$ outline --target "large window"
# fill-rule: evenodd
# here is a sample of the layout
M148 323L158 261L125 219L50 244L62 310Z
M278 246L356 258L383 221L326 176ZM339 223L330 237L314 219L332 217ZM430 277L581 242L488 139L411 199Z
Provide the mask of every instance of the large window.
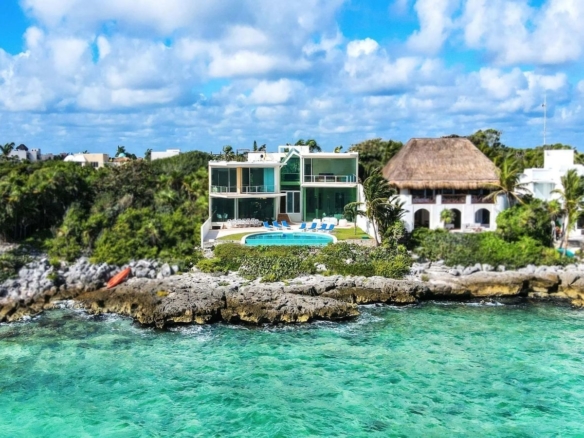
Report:
M258 219L264 221L274 219L274 198L252 198L248 199L238 199L238 219Z
M274 169L272 168L242 168L242 193L264 193L268 192L271 193L275 192Z
M342 182L347 183L356 182L356 161L352 158L346 158L342 159L338 158L320 159L316 159L306 158L304 164L304 182Z
M306 188L304 202L305 206L304 215L304 220L310 221L316 218L322 219L322 217L333 217L342 218L344 213L344 207L349 203L357 201L357 188Z
M217 193L232 192L236 192L237 188L237 172L235 168L211 168L211 192Z
M300 213L300 191L289 191L283 192L287 195L281 198L280 212L285 213Z
M212 218L212 222L224 222L230 219L235 219L235 202L233 199L215 198L210 198L211 204Z

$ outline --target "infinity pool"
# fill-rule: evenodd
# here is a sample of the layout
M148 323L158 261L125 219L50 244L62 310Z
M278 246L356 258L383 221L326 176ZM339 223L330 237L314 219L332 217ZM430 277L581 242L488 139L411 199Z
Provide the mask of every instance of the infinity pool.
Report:
M250 246L268 245L275 246L290 246L295 245L318 246L322 246L334 242L334 237L332 236L320 233L304 232L266 232L247 236L243 238L243 243Z

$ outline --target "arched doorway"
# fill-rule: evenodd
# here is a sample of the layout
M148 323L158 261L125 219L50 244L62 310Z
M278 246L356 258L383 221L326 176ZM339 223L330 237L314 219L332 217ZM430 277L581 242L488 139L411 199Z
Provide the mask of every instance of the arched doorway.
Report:
M475 223L480 225L486 228L490 228L490 214L489 210L485 209L479 209L475 214Z
M429 228L430 226L430 214L428 210L424 209L420 209L415 212L414 219L414 228L418 228L422 227Z
M451 209L451 210L453 214L453 222L452 220L453 229L461 229L461 224L462 216L460 210L456 209Z

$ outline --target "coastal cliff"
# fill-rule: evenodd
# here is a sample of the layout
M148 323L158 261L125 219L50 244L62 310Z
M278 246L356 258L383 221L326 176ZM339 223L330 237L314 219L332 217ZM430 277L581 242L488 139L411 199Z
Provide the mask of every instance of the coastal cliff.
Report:
M416 266L408 280L396 280L379 277L353 277L313 275L284 282L262 283L258 280L250 282L233 273L221 276L196 272L174 275L172 267L144 261L138 262L132 267L135 277L110 291L103 288L105 280L120 268L104 265L91 265L84 259L66 270L51 276L52 268L42 261L27 269L20 280L12 280L3 284L3 297L0 301L0 321L11 322L51 309L64 300L93 314L114 313L130 317L141 324L161 328L176 324L205 324L218 322L252 324L302 323L318 320L338 321L355 317L359 314L358 305L373 304L411 305L432 300L461 301L495 299L518 299L556 302L584 307L584 269L574 265L565 269L529 267L518 271L499 272L491 270L469 271L462 275L440 265ZM62 282L61 286L50 285L48 279L56 277ZM39 288L32 294L30 287L39 284Z

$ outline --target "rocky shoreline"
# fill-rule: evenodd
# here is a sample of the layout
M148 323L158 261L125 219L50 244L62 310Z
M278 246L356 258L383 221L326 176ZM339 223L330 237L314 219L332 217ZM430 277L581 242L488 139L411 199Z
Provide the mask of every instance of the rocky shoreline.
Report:
M258 280L250 282L233 273L221 276L194 272L177 275L178 267L145 260L130 263L133 278L112 290L104 289L105 281L126 266L92 265L84 258L71 265L51 266L47 259L40 259L25 266L19 273L19 278L0 283L0 322L17 321L55 307L64 300L73 300L73 305L94 314L114 313L130 317L141 324L163 328L176 324L203 324L221 322L240 324L254 324L301 323L319 320L335 321L353 318L359 315L358 305L369 304L409 305L431 300L518 299L556 302L580 307L584 306L584 265L573 265L565 267L539 267L531 266L515 271L477 265L470 268L449 268L440 263L418 263L413 266L409 277L404 280L395 280L378 277L307 276L285 282L262 283Z

